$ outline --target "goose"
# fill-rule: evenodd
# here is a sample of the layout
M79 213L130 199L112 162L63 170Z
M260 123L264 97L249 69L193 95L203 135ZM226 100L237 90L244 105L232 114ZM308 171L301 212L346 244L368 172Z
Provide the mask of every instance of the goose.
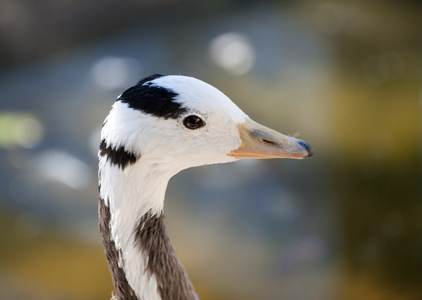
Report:
M192 300L198 297L182 265L177 258L166 233L163 210L166 187L170 178L182 170L192 167L211 164L232 162L240 159L291 158L299 159L312 157L313 151L308 143L279 133L253 121L224 94L214 87L196 78L179 75L165 75L155 74L141 80L134 86L126 90L117 98L103 124L99 153L99 227L107 261L115 290L112 300Z

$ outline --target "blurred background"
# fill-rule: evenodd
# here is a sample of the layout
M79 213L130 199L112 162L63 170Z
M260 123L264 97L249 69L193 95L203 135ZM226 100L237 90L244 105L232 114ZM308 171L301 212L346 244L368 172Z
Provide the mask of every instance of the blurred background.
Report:
M284 160L249 161L186 170L171 180L166 197L167 226L176 252L186 268L201 299L368 300L422 300L422 141L421 137L422 29L422 4L418 1L375 0L371 1L299 0L294 1L186 0L123 1L109 0L65 0L59 1L1 0L0 8L0 299L92 300L110 299L112 286L97 227L97 153L101 125L117 96L144 76L154 73L191 75L219 88L255 120L286 134L296 135L310 143L315 149L315 157L306 161Z

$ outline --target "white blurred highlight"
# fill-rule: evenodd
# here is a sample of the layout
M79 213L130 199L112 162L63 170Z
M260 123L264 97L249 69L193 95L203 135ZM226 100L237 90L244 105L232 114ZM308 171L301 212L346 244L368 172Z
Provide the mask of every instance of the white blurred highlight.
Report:
M19 121L16 125L14 129L14 134L16 143L20 146L26 148L33 148L38 145L41 141L43 136L44 130L42 123L36 118L32 116L26 116Z
M113 89L120 88L126 86L130 81L133 74L139 73L140 65L138 61L134 59L130 58L119 57L113 56L105 56L96 61L92 67L90 72L93 80L96 85L102 88L107 89Z
M235 75L242 75L250 71L255 62L255 52L248 38L240 33L233 32L229 32L218 36L211 41L210 50L211 59L216 64L227 71Z
M90 170L87 164L77 158L59 150L49 150L40 154L38 157L34 158L34 166L41 179L48 181L57 181L75 189L81 189L87 187L90 183Z

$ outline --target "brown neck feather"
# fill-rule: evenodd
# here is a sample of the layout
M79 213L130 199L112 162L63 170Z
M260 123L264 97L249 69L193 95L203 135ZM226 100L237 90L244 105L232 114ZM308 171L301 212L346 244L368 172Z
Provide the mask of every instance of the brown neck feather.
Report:
M100 198L98 211L99 215L99 226L102 237L102 241L104 246L104 249L108 264L112 277L113 286L115 287L116 298L119 300L139 300L136 296L132 288L129 284L122 268L118 264L119 258L122 254L117 250L114 242L111 237L111 229L110 225L111 215L109 207L105 205L104 200Z
M198 299L195 293L192 285L183 267L177 258L171 245L169 238L166 233L163 214L157 215L152 215L149 211L141 219L135 231L135 239L142 252L147 254L148 258L147 269L148 273L156 276L159 292L162 299L170 299L191 300Z
M135 247L139 247L140 253L144 253L147 257L146 273L150 276L154 275L157 281L158 292L162 299L189 300L194 300L198 299L195 293L192 285L183 267L177 258L171 245L169 238L166 233L163 214L155 215L148 211L140 220L134 231L135 237ZM100 198L99 205L99 225L106 256L115 289L116 299L121 300L139 300L131 286L129 284L123 269L118 264L119 259L122 255L121 251L117 250L115 243L111 237L110 223L111 217L110 209L105 204L104 200ZM140 274L145 274L144 270L140 270Z

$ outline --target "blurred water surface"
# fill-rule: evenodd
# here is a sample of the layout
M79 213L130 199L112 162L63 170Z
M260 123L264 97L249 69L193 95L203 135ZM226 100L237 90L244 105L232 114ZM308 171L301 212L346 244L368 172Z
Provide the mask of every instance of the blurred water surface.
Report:
M164 1L152 9L149 16L114 30L110 29L92 41L53 52L31 61L22 57L20 63L12 63L0 71L0 165L0 299L109 299L112 287L97 228L97 151L101 125L117 95L143 77L153 73L190 75L210 83L219 88L255 120L286 134L299 135L314 147L316 157L305 161L275 160L238 162L234 164L203 167L185 171L171 180L166 199L167 226L174 246L202 299L422 299L421 136L421 6L414 2L320 1L203 2L181 9L188 1ZM12 20L3 18L2 30L7 33ZM131 6L122 1L121 5L129 19ZM25 1L16 1L18 9L29 9ZM106 4L102 13L106 15L114 6ZM69 24L78 24L78 18L73 14Z

